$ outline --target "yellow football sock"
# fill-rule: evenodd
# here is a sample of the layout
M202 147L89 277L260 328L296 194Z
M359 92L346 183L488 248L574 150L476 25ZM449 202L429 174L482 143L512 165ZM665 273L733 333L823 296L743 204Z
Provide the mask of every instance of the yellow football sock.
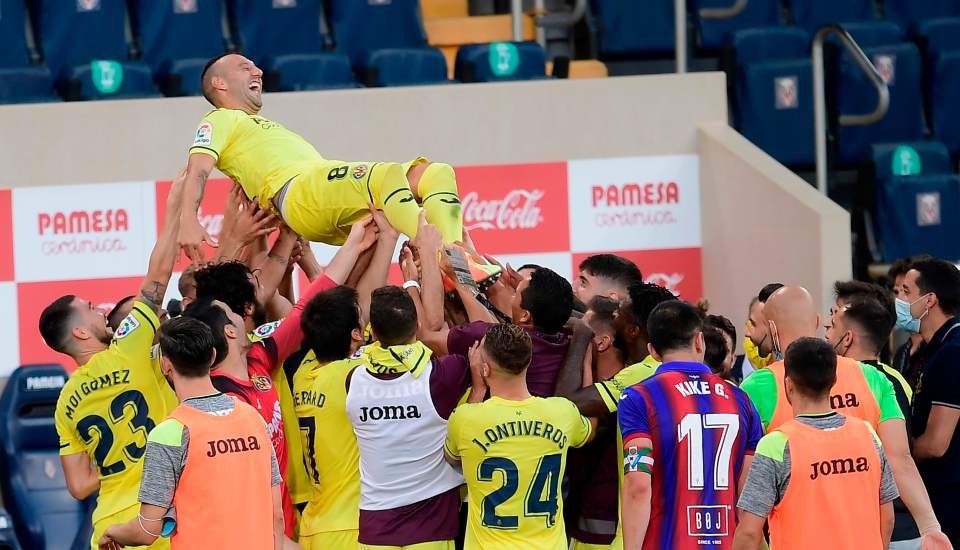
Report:
M397 163L382 163L375 166L370 178L376 178L371 183L371 188L379 191L375 199L375 206L383 210L388 221L399 231L411 238L416 236L419 220L420 207L413 196L402 165Z
M418 184L418 193L425 211L426 221L439 229L445 245L463 240L463 226L460 200L456 182L456 173L451 165L443 163L431 163L422 174Z

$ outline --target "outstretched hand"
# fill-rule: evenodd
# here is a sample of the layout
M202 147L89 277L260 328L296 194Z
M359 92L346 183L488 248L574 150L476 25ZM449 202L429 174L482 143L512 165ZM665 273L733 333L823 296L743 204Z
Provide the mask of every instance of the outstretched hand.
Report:
M359 252L363 252L372 246L377 241L379 230L372 215L368 215L359 221L354 223L346 240L343 245L357 247Z
M443 243L441 234L439 230L436 226L426 222L425 211L421 210L419 216L417 236L413 240L413 245L416 246L421 254L437 254L440 250Z

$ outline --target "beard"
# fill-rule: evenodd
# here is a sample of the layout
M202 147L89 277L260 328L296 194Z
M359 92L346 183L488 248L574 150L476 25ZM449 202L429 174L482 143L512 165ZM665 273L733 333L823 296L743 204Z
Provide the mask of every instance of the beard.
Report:
M262 305L257 302L254 306L254 310L252 314L252 318L254 322L254 326L258 327L268 322L266 308Z
M617 332L614 336L613 343L612 342L613 347L621 352L624 358L629 357L629 347L625 338L621 333Z

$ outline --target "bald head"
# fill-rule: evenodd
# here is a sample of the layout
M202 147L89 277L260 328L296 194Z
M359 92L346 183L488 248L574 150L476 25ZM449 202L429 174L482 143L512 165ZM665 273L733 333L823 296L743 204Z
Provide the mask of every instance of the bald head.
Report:
M786 349L793 341L805 337L815 337L820 322L820 318L811 295L806 289L800 286L785 286L771 295L764 306L763 313L770 327L771 335L781 351Z

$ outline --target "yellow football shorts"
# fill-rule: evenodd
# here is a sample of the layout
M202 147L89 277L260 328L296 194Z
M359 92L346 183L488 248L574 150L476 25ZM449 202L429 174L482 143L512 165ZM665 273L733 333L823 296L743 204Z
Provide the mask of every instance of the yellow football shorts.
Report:
M333 549L356 550L359 548L358 537L359 530L339 530L341 531L322 532L307 536L300 536L298 543L306 550L335 550Z
M446 540L444 541L434 541L402 546L386 546L359 544L361 550L455 550L455 545L453 540Z

